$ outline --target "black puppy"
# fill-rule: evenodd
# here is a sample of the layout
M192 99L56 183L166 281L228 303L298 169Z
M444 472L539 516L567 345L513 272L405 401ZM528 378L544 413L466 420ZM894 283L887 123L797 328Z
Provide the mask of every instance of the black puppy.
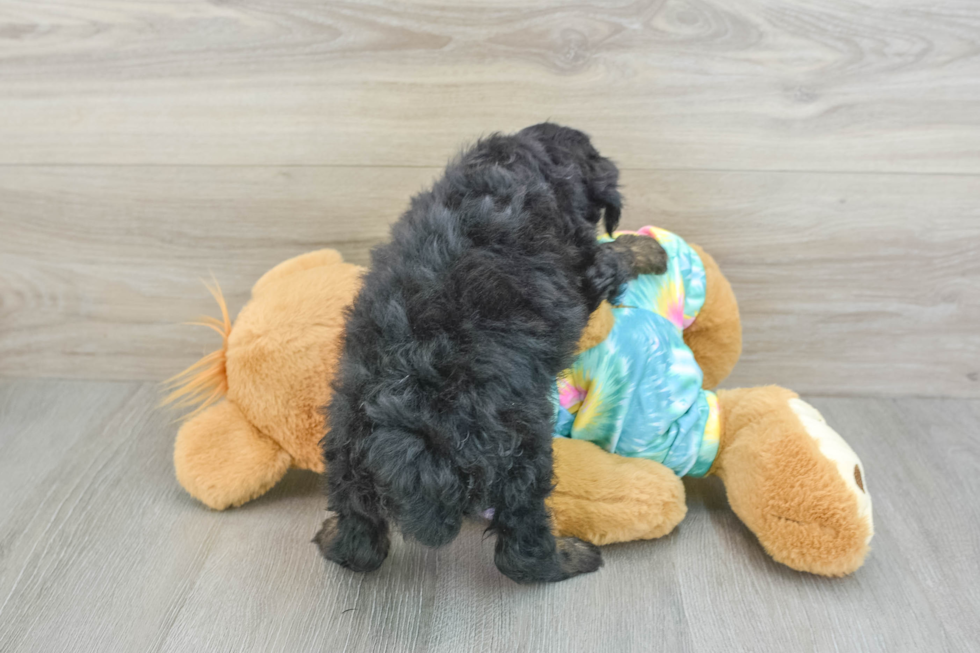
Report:
M596 226L602 216L608 233L616 227L620 213L617 167L594 149L585 133L546 122L512 135L492 135L458 157L429 191L419 194L392 230L391 242L372 251L372 266L347 317L346 338L329 408L330 426L324 441L329 508L335 512L314 539L325 557L355 571L375 570L389 552L389 521L395 522L404 534L432 547L446 544L458 534L464 517L494 507L490 529L497 534L495 561L500 571L517 582L559 581L601 566L600 550L575 538L553 538L544 500L552 488L552 400L556 375L569 364L577 341L591 311L639 272L664 272L667 258L655 239L625 236L610 244L597 244Z

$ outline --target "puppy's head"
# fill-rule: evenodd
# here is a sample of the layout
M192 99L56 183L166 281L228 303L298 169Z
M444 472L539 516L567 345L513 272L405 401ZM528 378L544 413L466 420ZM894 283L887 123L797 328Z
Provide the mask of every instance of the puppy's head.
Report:
M594 205L595 211L589 211L590 222L597 223L602 216L606 231L611 235L619 223L621 208L621 198L618 188L618 169L612 161L600 155L592 145L588 136L584 133L575 129L552 123L545 122L525 128L519 134L533 139L542 145L553 163L563 166L573 166L579 170L585 182L590 202Z

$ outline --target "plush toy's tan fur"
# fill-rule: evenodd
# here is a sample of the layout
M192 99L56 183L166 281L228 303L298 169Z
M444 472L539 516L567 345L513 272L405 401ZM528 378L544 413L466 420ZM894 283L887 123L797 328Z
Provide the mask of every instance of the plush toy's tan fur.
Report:
M739 311L734 292L713 258L696 244L691 245L703 262L706 275L706 287L705 302L696 320L684 332L684 341L694 354L704 376L703 387L707 389L716 388L732 371L741 355L742 347L742 332Z
M548 500L556 533L576 537L599 545L660 537L670 532L686 516L685 492L681 479L664 465L646 460L628 458L607 453L591 442L561 438L554 442L555 488Z
M363 268L343 262L336 250L320 250L291 259L268 271L253 287L252 296L231 327L217 328L224 338L223 347L174 379L178 387L169 399L225 397L220 403L195 412L180 428L175 446L174 460L178 480L193 497L218 510L242 504L268 491L292 466L319 472L324 471L319 442L327 426L321 408L326 403L343 333L343 309L351 303L359 287ZM220 306L225 304L215 290Z
M794 402L802 403L794 392L775 386L719 391L722 431L719 452L710 473L723 479L731 506L774 559L798 570L829 576L849 574L862 565L873 530L870 507L858 459L847 446L824 453L800 418ZM592 443L559 438L554 441L556 488L549 500L558 535L572 535L599 545L658 537L670 532L686 515L684 485L667 467L651 461L625 458L604 451ZM741 353L741 324L734 292L712 257L694 244L706 270L706 298L698 318L684 331L684 339L704 372L704 388L713 389L732 371ZM601 342L612 328L614 317L608 304L592 315L579 343L580 352ZM819 413L807 406L819 423Z
M849 449L830 457L821 453L820 443L801 420L795 405L802 404L794 392L775 386L719 392L724 424L719 453L711 472L724 481L730 505L773 558L793 568L829 576L840 576L853 572L864 560L873 531L869 500L863 482L860 463ZM838 461L852 457L841 471ZM815 410L803 403L808 408L821 420Z
M230 401L224 401L192 418L180 430L175 444L174 459L178 481L193 496L212 508L219 509L240 505L263 494L278 482L292 464L291 456L272 438L262 433L251 424L236 404Z
M590 316L588 323L583 331L577 344L578 353L584 351L598 344L604 340L612 328L614 323L614 317L611 306L608 301L603 300L595 311Z
M357 294L363 269L343 262L337 251L321 250L286 261L266 273L253 287L252 297L232 326L219 291L213 288L224 318L200 321L222 335L223 346L174 379L170 400L187 405L202 404L179 429L174 458L178 481L191 495L218 511L254 499L269 490L291 466L323 472L319 443L327 425L321 407L327 403L342 336L343 310ZM871 510L860 461L813 409L788 390L772 386L719 392L723 429L718 455L710 473L724 480L731 506L773 558L793 568L825 575L843 575L861 565L872 533ZM613 455L588 442L559 438L553 443L556 487L549 500L556 532L601 544L659 537L671 531L686 515L684 485L671 470L656 462ZM711 256L694 246L705 264L707 285L704 307L683 336L704 371L704 387L713 388L731 372L741 352L741 324L733 291ZM615 318L608 303L595 312L579 343L582 351L603 341Z

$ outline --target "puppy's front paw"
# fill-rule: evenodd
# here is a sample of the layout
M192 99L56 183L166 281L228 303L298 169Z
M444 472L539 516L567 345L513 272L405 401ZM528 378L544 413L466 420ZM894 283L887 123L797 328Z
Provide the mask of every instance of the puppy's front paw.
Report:
M632 272L637 275L642 274L663 274L667 269L668 258L666 252L657 240L653 237L635 234L625 234L620 236L615 240L615 244L633 253Z
M602 566L603 562L600 550L597 546L574 537L561 537L556 539L556 544L561 570L567 579L580 574L594 572Z

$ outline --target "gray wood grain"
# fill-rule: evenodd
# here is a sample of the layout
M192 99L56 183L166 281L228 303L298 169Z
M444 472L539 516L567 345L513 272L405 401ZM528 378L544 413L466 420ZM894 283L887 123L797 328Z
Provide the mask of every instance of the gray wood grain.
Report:
M687 481L690 514L674 533L658 541L605 547L605 567L595 574L552 586L520 587L501 577L492 566L492 544L474 522L448 547L431 551L396 538L390 558L376 574L357 575L323 563L309 541L324 513L315 475L293 472L267 496L236 511L212 513L185 496L173 478L170 457L175 428L167 414L153 410L157 389L153 384L94 382L0 381L0 651L279 651L318 650L364 652L744 650L759 651L967 651L980 641L980 597L978 480L980 404L977 400L921 399L809 398L862 456L875 509L876 534L867 564L850 578L832 580L796 573L771 561L728 509L722 487L715 480Z
M549 117L581 127L625 169L628 227L651 222L673 229L715 252L734 284L745 314L746 352L730 384L780 383L811 393L980 397L980 274L976 252L980 174L980 9L976 2L736 0L563 3L556 0L430 3L383 0L361 3L302 0L224 2L96 0L82 4L7 0L0 16L0 376L154 381L169 376L215 346L209 332L178 325L214 308L198 280L213 272L236 309L259 274L289 256L330 245L361 264L408 201L459 146L492 129L509 130Z
M0 52L0 164L226 164L439 165L460 142L490 130L518 128L547 117L584 127L626 167L682 169L831 170L980 173L980 8L974 0L861 2L856 0L814 2L775 0L626 1L566 3L556 0L427 3L384 0L362 3L297 0L221 2L94 0L82 6L32 0L6 0Z
M388 226L407 205L408 198L440 172L436 168L70 167L9 168L0 179L0 376L158 380L174 374L217 345L214 333L180 323L217 310L200 281L214 273L235 312L246 301L251 284L266 270L286 258L318 247L335 246L350 260L366 264L369 247L387 237ZM745 321L745 354L729 385L781 384L808 393L980 396L980 258L976 255L980 234L979 176L625 171L625 228L653 223L673 230L712 251L733 283Z

